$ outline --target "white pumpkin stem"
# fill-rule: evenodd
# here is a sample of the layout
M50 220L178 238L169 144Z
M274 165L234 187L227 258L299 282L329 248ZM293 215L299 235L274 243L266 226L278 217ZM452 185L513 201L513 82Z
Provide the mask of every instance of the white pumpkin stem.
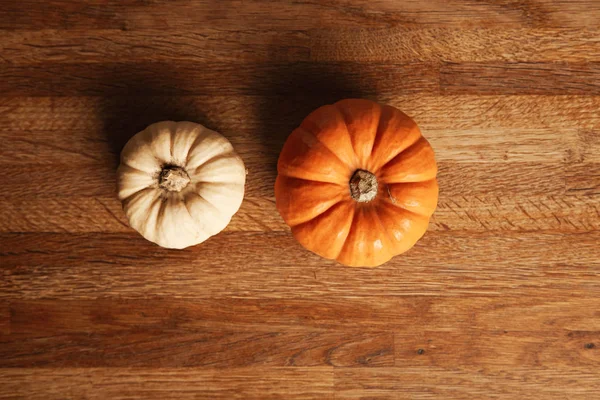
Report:
M174 166L164 166L159 176L159 187L172 192L178 192L185 188L190 182L190 178L186 171L183 168Z
M349 182L351 197L358 202L368 202L374 199L378 191L378 183L375 175L370 172L363 170L356 170Z

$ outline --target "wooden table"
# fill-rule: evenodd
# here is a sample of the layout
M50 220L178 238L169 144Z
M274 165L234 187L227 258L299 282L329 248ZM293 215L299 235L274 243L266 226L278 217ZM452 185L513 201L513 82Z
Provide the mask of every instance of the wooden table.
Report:
M600 399L600 1L345 0L311 1L237 0L90 0L4 1L0 9L0 154L2 195L0 199L0 399ZM377 269L349 269L311 254L296 243L275 209L273 189L277 156L286 137L313 108L346 97L364 97L395 105L414 117L434 147L439 163L440 201L428 233L412 250ZM229 137L249 168L246 200L226 231L199 246L182 251L165 250L146 241L129 228L114 190L118 154L127 139L150 123L166 119L198 121Z

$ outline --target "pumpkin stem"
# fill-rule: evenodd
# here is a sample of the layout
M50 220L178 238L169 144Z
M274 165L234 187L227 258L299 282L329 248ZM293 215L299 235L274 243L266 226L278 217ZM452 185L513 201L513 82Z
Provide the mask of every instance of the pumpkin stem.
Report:
M349 182L351 195L354 200L358 202L368 202L374 199L378 191L378 183L375 175L370 172L363 170L356 170Z
M160 187L169 191L178 192L180 191L188 185L190 181L190 178L186 171L183 168L175 166L165 166L160 173L159 178L159 187Z

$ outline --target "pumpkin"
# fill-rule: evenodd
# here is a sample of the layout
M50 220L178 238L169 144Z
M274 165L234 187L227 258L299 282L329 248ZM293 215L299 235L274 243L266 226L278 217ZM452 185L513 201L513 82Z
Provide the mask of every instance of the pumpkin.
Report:
M438 201L437 167L432 148L412 119L396 108L361 99L347 99L314 110L287 139L278 159L278 174L275 185L276 207L286 223L291 227L292 234L304 247L321 256L349 266L377 266L410 249L425 233Z
M230 142L220 134L196 123L166 121L153 124L130 139L121 152L121 161L118 171L118 195L130 225L145 238L163 247L180 249L201 243L224 229L238 210L243 199L246 175L244 163L234 150Z

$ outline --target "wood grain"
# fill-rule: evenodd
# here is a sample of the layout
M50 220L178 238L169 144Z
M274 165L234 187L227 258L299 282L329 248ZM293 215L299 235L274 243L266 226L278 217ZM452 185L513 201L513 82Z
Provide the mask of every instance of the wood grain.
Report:
M595 0L577 0L557 3L551 0L523 1L476 2L460 0L450 4L443 0L427 1L411 0L400 2L388 0L355 0L350 3L340 0L325 2L275 2L268 0L237 1L229 0L216 3L210 0L202 0L192 3L179 1L176 8L166 0L143 2L133 0L121 1L113 0L105 2L94 0L83 3L73 0L54 0L42 3L30 0L7 5L3 10L4 16L0 29L42 29L49 28L76 29L113 28L126 30L184 28L194 28L200 25L220 28L226 30L237 30L241 28L266 29L305 29L309 27L330 27L363 26L386 27L398 24L411 26L432 25L470 26L477 25L563 27L597 26L600 7Z
M490 63L466 63L446 64L440 69L440 84L442 93L447 94L549 94L555 93L596 95L600 94L600 64L596 62L590 62L578 64L570 63L504 63L500 64Z
M180 61L170 66L157 62L141 62L100 64L61 63L33 64L24 66L9 64L0 70L0 88L6 97L27 96L63 96L86 95L92 96L139 95L262 94L292 94L303 90L316 93L324 90L322 85L342 86L346 82L352 82L354 91L340 91L340 95L351 96L355 93L366 95L390 95L396 93L489 94L545 94L598 95L600 91L600 62L574 64L558 63L465 63L437 65L414 63L399 64L377 63L313 63L309 62L279 63L229 63ZM378 79L379 74L386 77L385 82ZM287 82L286 86L279 84L283 79Z
M394 349L397 365L434 366L449 367L474 365L496 366L542 366L595 365L600 355L594 348L600 339L598 319L594 322L594 302L580 297L568 296L551 301L539 296L525 301L517 297L484 298L479 297L443 299L430 297L390 298L375 303L365 298L325 299L317 308L313 301L304 299L241 299L219 298L197 301L187 299L117 300L105 299L78 301L48 300L10 301L12 336L2 340L2 367L18 367L119 366L126 362L145 367L178 365L224 367L255 364L278 366L332 365L337 366L392 366ZM395 343L391 335L381 329L394 329ZM119 355L124 352L131 354L126 361ZM115 348L114 341L118 336L120 344ZM60 343L70 343L54 351ZM467 335L452 333L463 330ZM448 321L449 312L455 317Z
M1 62L24 65L52 62L69 62L74 59L82 59L87 63L102 63L117 54L131 61L184 61L209 62L213 60L255 62L267 61L372 62L478 62L486 61L539 62L559 60L566 62L600 61L600 45L597 39L599 32L593 29L539 29L448 28L444 27L416 29L401 27L382 29L329 29L279 30L259 30L246 28L230 31L215 27L197 26L192 29L160 29L126 30L117 29L75 30L46 29L42 30L8 32L0 38ZM152 47L146 44L152 39Z
M600 236L597 231L574 233L533 233L507 232L500 236L495 232L432 232L423 238L413 250L377 269L359 269L351 271L330 261L323 260L301 248L287 232L223 234L195 248L176 252L158 248L133 234L0 234L7 250L2 252L5 276L0 285L0 299L57 297L94 298L107 296L140 297L151 295L202 298L221 296L272 298L289 298L304 296L316 299L323 295L358 296L390 296L425 295L448 296L486 294L498 297L507 291L525 296L532 291L555 295L569 293L597 293L599 289L598 274L600 251L597 245ZM248 263L245 251L230 251L245 246L258 246L262 249L255 262Z
M396 334L397 366L435 366L449 368L474 365L523 367L525 366L555 368L559 366L583 366L594 369L600 360L600 352L593 350L600 337L599 332L553 330L537 331L529 329L522 331L497 330L493 331L481 331L477 328L468 328L457 337L454 333L422 331Z
M594 0L404 1L380 0L276 1L272 0L24 1L0 6L0 171L0 399L585 399L597 399L600 392L600 27L600 2ZM423 239L407 253L376 269L349 269L307 252L294 240L275 208L273 190L278 155L288 135L311 110L347 97L366 98L396 106L414 118L436 152L440 190L438 208ZM159 120L191 120L223 133L242 157L249 171L244 202L226 230L203 244L183 251L168 251L144 240L128 226L115 192L115 173L122 147L137 132Z
M133 398L156 399L238 399L258 398L272 400L290 397L301 399L330 398L333 394L333 371L331 367L291 368L277 368L254 367L250 368L213 369L207 368L97 368L35 369L33 374L31 369L10 368L0 370L0 398L55 399L62 399L66 396L70 398L103 399L107 398L123 400Z
M566 172L567 178L567 194L581 194L596 195L600 193L600 163L576 163L569 165Z
M213 297L209 299L152 297L138 299L107 297L92 299L13 299L5 303L6 321L10 321L12 334L30 338L78 333L115 334L121 332L171 330L182 332L206 329L237 329L241 332L267 332L273 330L363 332L380 332L390 329L411 342L428 339L427 335L445 334L466 329L476 330L488 335L537 332L552 336L594 335L600 330L600 321L597 317L596 299L572 294L550 298L540 295L523 298L509 294L502 296L460 296L450 297L428 296L407 296L383 297L376 301L367 296L323 296L317 305L311 298L285 298ZM406 342L399 340L398 354L405 352ZM437 359L436 346L431 345L429 355ZM487 362L495 363L496 356L488 358ZM38 320L44 321L44 326L39 325Z
M8 302L0 302L0 335L10 335L11 331L10 319L10 308Z
M7 340L1 339L1 367L125 367L130 366L151 368L178 367L196 367L229 368L252 366L272 366L276 367L293 366L368 366L379 367L394 366L394 339L391 333L382 332L376 333L294 330L260 332L206 329L184 332L173 329L122 332L104 335L91 332L85 333L22 338L19 334L11 335Z
M340 87L327 86L321 93L312 93L301 89L291 97L285 96L231 95L88 97L0 97L0 133L23 131L35 133L54 132L69 133L68 137L78 141L82 139L111 142L110 129L116 129L120 135L134 135L130 131L140 130L157 119L166 118L200 120L214 129L221 131L233 140L239 135L260 135L259 128L267 131L262 134L287 136L311 110L329 102L338 100L344 90L351 92L352 82L347 82ZM549 133L553 130L576 129L591 135L600 127L600 117L596 111L600 106L600 98L596 96L553 94L549 95L448 95L379 93L371 98L399 107L418 122L425 135L451 128L455 130L470 130L481 129L481 135L485 135L487 129L546 129ZM45 140L57 140L62 136L46 134ZM11 135L5 135L2 140L18 139ZM326 93L326 89L338 89L331 93Z
M489 369L479 370L467 368L415 367L411 366L391 369L347 369L335 371L335 383L336 399L362 399L366 398L387 399L431 399L442 398L469 399L473 398L488 399L512 399L516 397L531 399L541 398L546 399L563 399L567 392L570 399L588 399L595 396L599 388L597 371L587 368L527 368Z
M33 399L60 399L67 392L69 397L99 399L108 397L118 399L142 396L148 399L198 399L246 399L260 393L264 399L276 399L288 396L302 399L327 398L333 395L342 399L373 398L383 399L436 398L440 395L464 400L471 397L509 399L522 395L526 398L538 398L560 399L567 389L573 399L589 399L598 388L596 374L586 369L513 369L509 371L477 371L466 369L448 369L432 367L371 369L353 368L332 370L326 367L313 368L279 368L201 369L190 368L170 369L73 368L67 369L37 369L34 375L26 369L4 369L0 374L3 383L0 394L5 397L16 395ZM247 384L248 380L257 383L251 389Z
M308 61L310 57L310 40L307 33L300 31L291 31L287 32L247 30L230 32L215 28L201 29L191 30L166 30L161 29L138 31L125 31L120 29L84 31L46 30L7 32L0 40L1 62L25 65L53 62L68 62L82 58L87 63L103 63L116 54L123 58L130 60L155 62L160 61L181 61L210 62L215 60L256 62L275 61Z
M280 94L290 94L305 90L317 94L324 90L323 86L342 85L346 82L352 82L356 91L365 94L409 92L434 93L439 91L439 74L436 69L417 64L370 64L293 62L285 63L229 63L220 61L201 63L193 61L180 61L169 64L155 61L149 62L115 62L109 63L57 63L33 64L25 66L8 64L0 70L0 89L5 97L18 96L74 96L78 95L101 96L130 95L165 95ZM387 77L386 82L379 79L381 73ZM351 90L342 93L351 97Z
M402 27L382 30L376 29L329 29L310 32L310 58L317 61L382 62L489 62L495 61L512 62L543 62L559 60L566 62L581 62L598 61L600 57L600 45L597 31L582 29L506 29L479 27L470 29L440 27L435 28L409 29Z

